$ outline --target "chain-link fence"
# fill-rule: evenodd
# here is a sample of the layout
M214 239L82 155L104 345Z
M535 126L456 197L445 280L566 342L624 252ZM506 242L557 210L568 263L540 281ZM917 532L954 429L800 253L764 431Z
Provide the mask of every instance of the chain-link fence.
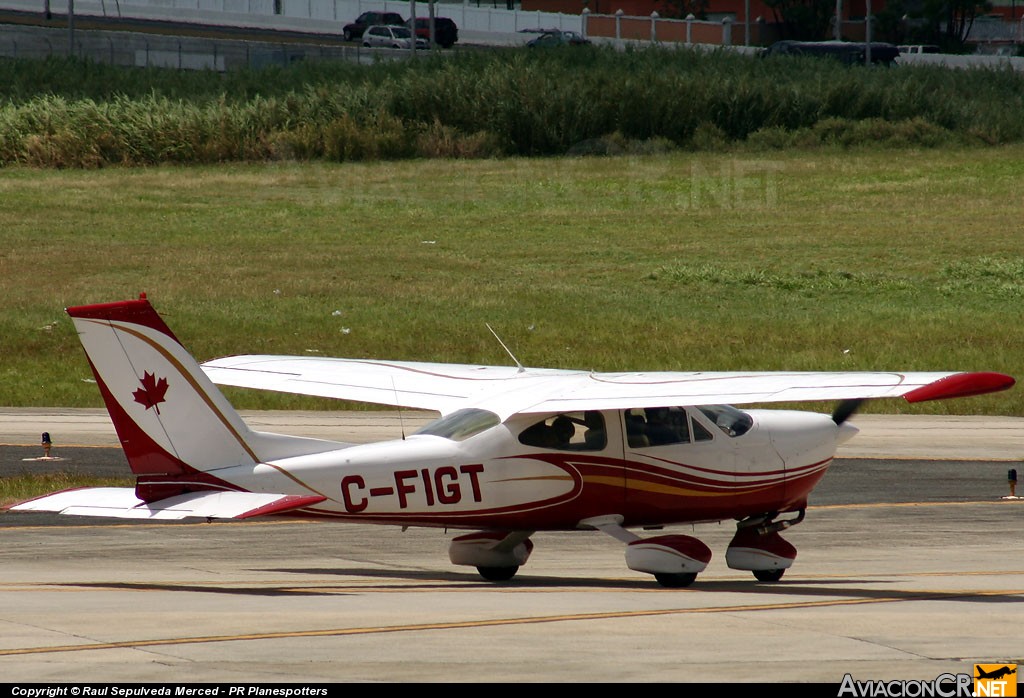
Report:
M66 28L50 28L4 25L0 29L0 56L15 58L41 58L72 55L101 63L139 67L152 66L184 69L225 71L248 67L258 68L274 64L282 65L301 60L344 60L368 63L376 60L408 57L408 52L388 49L370 49L355 45L333 45L312 43L259 41L224 38L201 38L126 32L76 29L72 35Z

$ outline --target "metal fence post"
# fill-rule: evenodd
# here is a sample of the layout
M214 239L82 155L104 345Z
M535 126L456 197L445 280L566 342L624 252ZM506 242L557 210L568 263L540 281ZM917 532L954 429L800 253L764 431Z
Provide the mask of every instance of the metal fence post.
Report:
M657 43L657 22L659 18L659 15L657 11L652 11L651 16L651 43Z
M750 12L750 0L744 0L744 46L749 46L751 41L751 31L749 14Z
M616 11L615 16L615 38L617 42L621 41L621 19L624 14L624 12L621 8Z
M695 19L695 15L691 13L685 17L686 25L686 44L691 46L692 42L692 23Z
M588 37L588 22L590 11L588 7L584 7L581 14L581 24L582 34L585 38Z
M731 33L732 27L732 21L731 17L725 17L722 21L723 28L722 31L722 46L732 46L732 41Z

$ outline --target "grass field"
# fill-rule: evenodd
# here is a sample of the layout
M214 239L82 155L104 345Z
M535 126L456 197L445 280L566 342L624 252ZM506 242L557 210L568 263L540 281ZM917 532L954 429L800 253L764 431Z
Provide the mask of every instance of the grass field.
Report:
M121 478L101 478L76 473L60 472L48 474L23 473L16 475L0 478L0 506L8 505L52 492L79 487L134 487L134 479L129 477L126 468L126 476Z
M200 360L232 353L285 353L506 364L507 356L483 325L490 322L524 364L609 370L732 369L998 370L1023 377L1024 244L1020 232L1024 146L956 150L816 150L643 156L204 166L59 171L12 168L0 170L0 405L100 406L100 398L62 307L147 295ZM887 402L872 409L1024 415L1024 392L1014 392L919 407ZM241 408L324 407L324 403L285 396L231 392L231 399Z

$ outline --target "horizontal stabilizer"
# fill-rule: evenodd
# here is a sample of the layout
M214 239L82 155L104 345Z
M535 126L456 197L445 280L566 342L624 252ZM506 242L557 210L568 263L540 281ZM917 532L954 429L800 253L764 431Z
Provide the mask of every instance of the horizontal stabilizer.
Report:
M209 518L238 519L289 512L323 502L326 498L322 496L306 496L228 491L211 491L191 492L151 502L145 502L137 497L133 488L78 488L47 495L11 506L9 511L55 512L59 514L138 519L173 520L192 517Z

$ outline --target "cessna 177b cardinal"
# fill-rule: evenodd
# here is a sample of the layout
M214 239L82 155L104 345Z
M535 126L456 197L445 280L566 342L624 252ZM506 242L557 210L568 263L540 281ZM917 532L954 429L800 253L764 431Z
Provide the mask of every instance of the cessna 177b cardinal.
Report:
M736 519L738 528L724 556L730 568L752 571L757 580L776 582L793 563L797 551L779 532L803 520L809 494L832 462L837 446L858 431L846 421L863 399L900 397L915 402L980 394L1011 388L1015 379L997 373L775 372L618 373L283 356L235 356L197 364L144 297L136 300L68 308L137 483L135 488L88 488L62 491L16 505L11 510L148 519L241 518L284 513L366 523L469 529L451 541L449 553L453 564L474 566L488 580L509 580L530 556L534 531L599 530L623 542L627 567L652 575L664 586L688 586L708 564L712 551L695 537L673 534L640 536L629 529ZM214 384L255 388L438 411L441 417L406 439L359 445L251 431ZM834 414L738 408L734 405L794 401L840 401Z

